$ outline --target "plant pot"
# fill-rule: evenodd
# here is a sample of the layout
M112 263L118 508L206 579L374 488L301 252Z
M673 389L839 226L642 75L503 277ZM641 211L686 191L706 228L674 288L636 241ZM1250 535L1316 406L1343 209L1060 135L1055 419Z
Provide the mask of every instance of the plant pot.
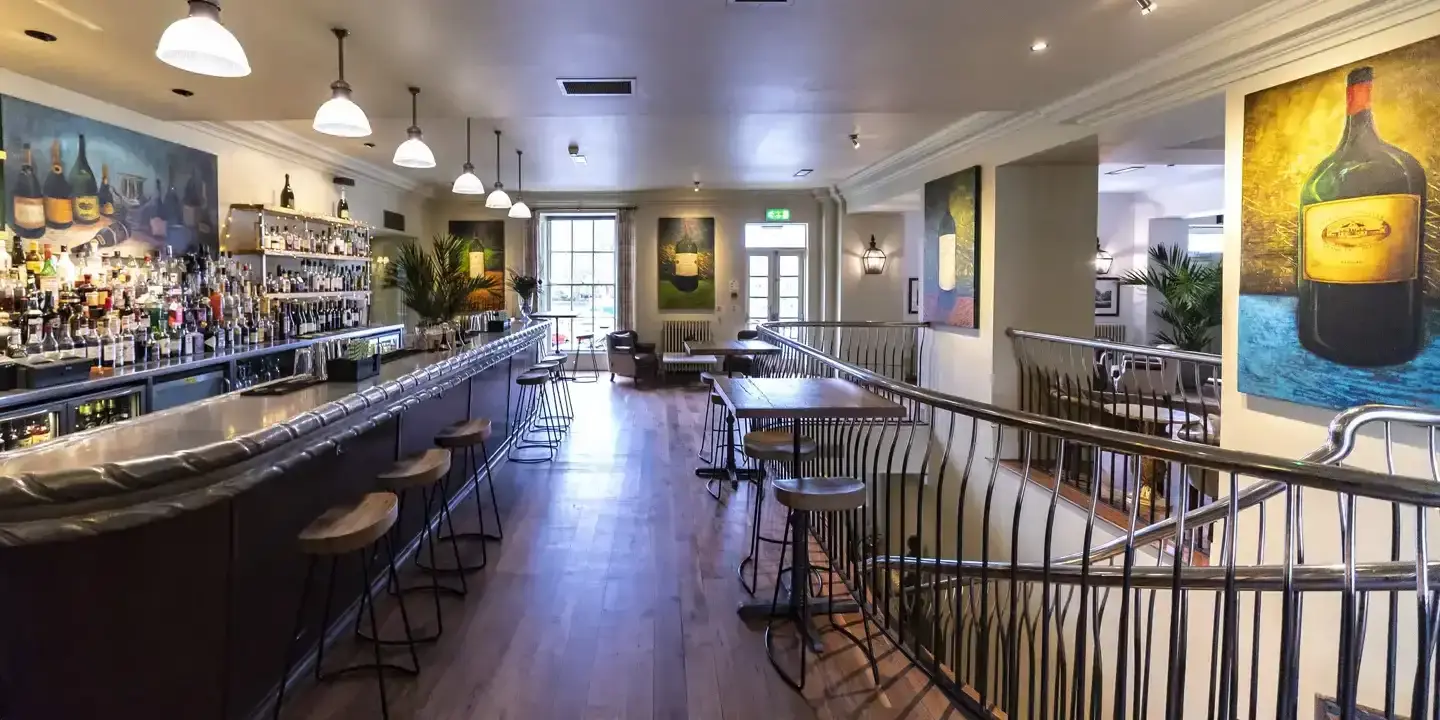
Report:
M353 360L345 358L332 359L326 362L326 373L330 381L357 382L377 375L380 370L380 358L378 354L361 360Z
M520 314L522 318L529 320L535 311L534 304L535 297L532 294L531 296L521 296Z

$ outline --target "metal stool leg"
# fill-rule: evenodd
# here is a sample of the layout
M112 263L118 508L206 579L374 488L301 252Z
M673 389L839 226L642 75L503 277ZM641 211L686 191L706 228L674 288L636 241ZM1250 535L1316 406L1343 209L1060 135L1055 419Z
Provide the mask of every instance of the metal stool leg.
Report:
M417 552L416 564L420 569L433 574L439 573L458 576L460 583L460 589L448 588L454 593L463 597L468 593L468 584L465 575L472 569L465 566L461 557L457 535L445 496L443 481L426 488L421 488L423 494L426 498L427 511L432 499L438 502L439 519L448 529L448 535L432 534L432 541L429 566L424 564L419 560ZM455 565L447 568L437 565L434 553L434 542L449 540ZM483 563L473 568L477 570L485 567Z
M712 449L708 456L706 452L707 447L711 445L714 438L714 423L713 418L715 405L707 396L706 403L707 410L703 424L704 429L702 432L702 442L697 454L697 458L711 465L714 465L713 459L714 453Z
M480 483L478 470L475 476L475 486L477 513L481 534L487 538L497 541L503 540L503 527L499 510L495 482L486 444L482 439L479 444L482 457L486 481L490 492L492 509L496 526L496 534L486 534L482 508L480 506ZM473 454L474 450L473 445L469 451Z
M483 541L492 538L484 533L483 517L480 513L481 500L477 478L475 472L474 446L470 445L462 456L462 460L459 466L461 473L457 489L450 495L459 494L468 490L472 485L475 489L475 503L481 520L478 532L469 532L457 533L451 528L450 534L439 537L442 541L449 540L455 549L458 559L458 540L480 540L481 560L478 564L467 564L458 562L454 568L421 567L427 571L451 574L461 574L483 570L488 565L488 552ZM446 517L449 518L449 503L446 499L445 488L451 484L451 477L456 468L452 464L452 472L448 473L440 491L443 506L447 508Z
M788 569L791 577L790 601L792 606L799 609L799 619L794 611L783 618L773 618L767 622L763 639L768 660L786 683L798 692L804 689L806 677L806 657L809 641L808 632L802 623L805 621L805 609L808 603L808 570L795 566L793 561ZM790 620L795 623L799 638L800 670L798 682L780 666L774 656L772 641L773 631L777 620ZM795 536L794 541L797 545L805 541L800 527L796 526L796 512L790 511L783 536L786 545L791 540L792 530ZM774 589L772 595L772 605L778 605L782 577L785 571L782 546L782 558L777 571Z
M751 543L749 553L737 567L737 575L744 590L753 597L757 586L760 542L783 545L782 540L764 536L761 531L763 516L763 507L765 496L765 483L767 479L763 462L758 462L755 476L752 482L754 490L752 496L754 505L751 526ZM748 585L745 576L745 569L748 563L751 570Z
M545 396L542 385L522 385L521 411L517 414L521 417L520 425L513 436L513 441L507 457L511 462L526 464L535 464L549 462L554 459L558 441L548 434L545 441L531 439L530 435L545 431L545 427L537 422L544 411L542 407ZM542 449L546 453L541 457L525 457L518 455L518 451L527 449Z

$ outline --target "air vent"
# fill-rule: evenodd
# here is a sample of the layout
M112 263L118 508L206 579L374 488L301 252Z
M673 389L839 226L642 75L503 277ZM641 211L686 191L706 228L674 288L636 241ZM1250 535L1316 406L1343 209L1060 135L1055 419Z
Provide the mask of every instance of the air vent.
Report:
M635 82L633 78L561 78L556 80L566 96L633 96Z
M742 5L788 5L793 4L793 0L729 0L729 4Z

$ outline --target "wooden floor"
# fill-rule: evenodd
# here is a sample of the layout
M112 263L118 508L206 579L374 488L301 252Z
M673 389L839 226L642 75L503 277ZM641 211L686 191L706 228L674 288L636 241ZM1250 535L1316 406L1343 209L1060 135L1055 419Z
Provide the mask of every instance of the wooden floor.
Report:
M602 381L574 386L578 416L555 464L504 466L498 484L506 539L490 546L489 567L469 577L469 597L444 599L444 638L420 649L421 676L387 679L391 718L557 720L678 718L750 720L792 718L960 718L937 689L877 635L875 649L881 656L881 687L875 688L863 655L834 630L823 633L830 653L812 662L804 696L786 686L768 664L762 642L763 624L747 628L734 611L747 596L733 570L748 548L746 491L716 503L692 474L707 397L702 388L637 390L626 381ZM284 718L346 719L380 717L374 675L368 673L345 680L303 687L287 699ZM407 595L411 618L422 634L435 624L429 595ZM369 648L345 638L327 656L327 667L368 658ZM395 599L380 600L384 636L401 631ZM777 551L764 555L760 594L769 598ZM468 503L455 517L469 527L476 521ZM858 617L841 621L861 637ZM402 651L388 657L409 662Z

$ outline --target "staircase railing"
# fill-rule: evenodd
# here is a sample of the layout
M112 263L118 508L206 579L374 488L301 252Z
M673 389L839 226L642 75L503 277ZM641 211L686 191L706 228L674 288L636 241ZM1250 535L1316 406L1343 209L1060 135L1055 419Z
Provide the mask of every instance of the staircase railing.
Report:
M923 375L867 370L836 347L883 348L885 333L913 332L925 363L939 362L922 324L773 323L762 326L762 336L783 351L758 363L760 375L845 378L913 408L909 420L882 422L827 421L801 426L826 448L801 473L862 477L870 492L865 509L816 523L815 537L870 619L961 707L976 717L1041 718L1301 718L1436 717L1440 666L1434 659L1440 621L1440 570L1429 558L1428 522L1440 500L1440 413L1379 406L1352 409L1335 417L1325 444L1303 460L1277 458L981 403L921 387L912 380ZM1137 495L1116 527L1099 516L1102 482L1091 482L1079 499L1060 481L1073 461L1107 484L1115 469L1154 488L1208 472L1217 482L1218 498L1194 506L1188 493L1176 493L1168 517L1150 522ZM1365 455L1386 472L1357 469L1343 463ZM1215 538L1204 559L1194 552L1203 534Z

